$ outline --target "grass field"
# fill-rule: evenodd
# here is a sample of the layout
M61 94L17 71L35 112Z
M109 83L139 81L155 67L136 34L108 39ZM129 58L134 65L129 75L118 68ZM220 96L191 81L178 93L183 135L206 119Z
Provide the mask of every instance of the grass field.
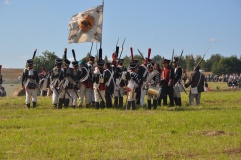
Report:
M27 110L24 103L25 97L0 97L0 159L240 159L241 155L241 91L228 89L224 83L208 83L211 88L211 92L203 92L202 97L201 106L190 107L188 104L188 96L182 93L183 107L176 107L158 106L158 109L149 111L144 108L140 108L135 111L127 111L113 108L113 109L94 110L94 108L86 109L74 109L70 108L61 110L55 110L51 108L51 97L39 97L38 105L36 109L31 109Z

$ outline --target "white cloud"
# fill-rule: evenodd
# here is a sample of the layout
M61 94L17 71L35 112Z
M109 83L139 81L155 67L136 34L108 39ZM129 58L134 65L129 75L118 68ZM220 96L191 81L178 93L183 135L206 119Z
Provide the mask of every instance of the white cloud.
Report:
M211 38L210 37L209 42L214 42L212 43L217 42L218 42L218 39L216 38Z
M4 0L4 4L7 4L5 5L10 4L10 0Z

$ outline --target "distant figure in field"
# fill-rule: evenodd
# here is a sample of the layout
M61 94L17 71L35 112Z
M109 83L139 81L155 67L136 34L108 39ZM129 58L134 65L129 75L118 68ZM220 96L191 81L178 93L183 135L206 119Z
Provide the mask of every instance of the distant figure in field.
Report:
M2 65L0 65L0 96L3 96L1 97L6 96L6 92L4 87L2 87L2 83L3 81L2 77L1 72Z
M189 95L189 102L191 106L194 106L194 97L196 100L196 105L198 106L200 105L201 97L201 92L204 92L204 82L205 76L201 73L200 73L199 69L200 71L200 66L198 65L199 66L195 67L194 71L191 75L189 79L186 81L185 86L186 88L190 86L191 86L190 92ZM197 91L195 93L195 89L196 87Z
M21 76L19 74L18 78L18 82L21 82Z

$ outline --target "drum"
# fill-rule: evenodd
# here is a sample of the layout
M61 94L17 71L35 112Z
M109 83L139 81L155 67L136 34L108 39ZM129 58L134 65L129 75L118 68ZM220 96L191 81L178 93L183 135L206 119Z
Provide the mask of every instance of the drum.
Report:
M153 96L159 97L161 93L161 88L159 87L150 86L147 91L147 94Z

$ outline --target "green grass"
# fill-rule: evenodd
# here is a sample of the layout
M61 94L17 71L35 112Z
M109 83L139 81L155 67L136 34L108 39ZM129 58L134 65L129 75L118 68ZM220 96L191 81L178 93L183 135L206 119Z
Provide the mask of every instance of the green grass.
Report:
M149 111L140 107L137 111L129 111L114 109L95 110L94 108L86 109L69 109L57 110L51 109L51 97L39 97L38 108L26 110L24 102L25 97L0 97L0 159L240 159L241 153L241 90L236 91L224 91L220 92L216 91L203 93L202 96L201 106L196 106L192 107L188 106L188 96L182 93L183 107L176 107L158 106L158 109Z

